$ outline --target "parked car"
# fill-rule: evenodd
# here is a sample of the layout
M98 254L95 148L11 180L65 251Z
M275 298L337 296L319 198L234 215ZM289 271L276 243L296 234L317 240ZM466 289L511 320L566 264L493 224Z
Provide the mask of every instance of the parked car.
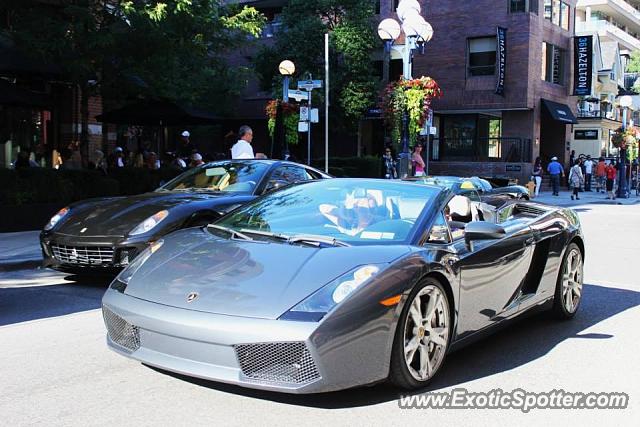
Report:
M300 181L330 178L327 174L307 166L291 162L268 160L226 160L205 164L185 172L153 192L133 196L92 199L75 203L59 211L45 227L40 236L45 266L58 270L78 274L116 271L127 265L152 242L156 241L166 234L179 229L208 224L230 211L262 195L282 186Z
M578 218L574 211L515 199L499 209L495 222L478 221L476 202L447 188L386 180L362 179L334 179L297 184L269 194L242 207L206 227L177 231L155 242L114 280L101 300L109 347L122 355L165 370L246 387L292 393L314 393L341 389L387 380L406 389L422 388L439 372L447 354L500 325L533 310L550 309L560 318L573 318L582 297L584 243Z

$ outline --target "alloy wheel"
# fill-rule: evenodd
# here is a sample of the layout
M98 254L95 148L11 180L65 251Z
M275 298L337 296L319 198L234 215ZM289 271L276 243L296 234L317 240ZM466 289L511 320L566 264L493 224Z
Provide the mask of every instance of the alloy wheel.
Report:
M583 263L580 251L576 248L572 248L567 257L563 267L562 284L562 302L565 309L568 313L572 314L576 311L579 304L582 293L583 277Z
M416 381L425 381L432 377L441 365L447 349L450 324L447 298L442 292L440 288L433 285L427 285L419 291L411 302L406 318L403 332L404 344L404 359L409 372Z

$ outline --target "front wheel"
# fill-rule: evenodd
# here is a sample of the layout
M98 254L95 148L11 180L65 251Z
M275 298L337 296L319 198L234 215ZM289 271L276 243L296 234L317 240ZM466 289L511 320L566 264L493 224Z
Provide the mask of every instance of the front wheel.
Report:
M448 299L443 287L439 282L433 279L427 279L413 290L402 311L396 332L392 351L390 376L389 380L396 386L407 389L414 389L426 386L436 374L444 362L450 339L452 326Z
M579 248L575 243L571 243L567 249L561 267L560 272L558 276L554 298L554 304L552 310L555 316L560 319L571 319L576 313L581 300L583 284L583 259L582 254Z

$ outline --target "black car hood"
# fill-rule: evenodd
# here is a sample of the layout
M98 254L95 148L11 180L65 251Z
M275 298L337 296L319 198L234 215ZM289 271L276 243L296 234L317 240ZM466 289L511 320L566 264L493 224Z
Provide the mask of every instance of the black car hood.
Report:
M182 216L201 209L210 208L213 204L220 205L234 202L234 200L246 195L241 195L237 193L199 193L177 192L151 192L134 196L94 199L80 202L71 206L70 212L54 230L59 233L72 235L95 236L124 236L145 219L162 210L174 211L189 204L189 209L183 209ZM175 217L164 221L176 221Z

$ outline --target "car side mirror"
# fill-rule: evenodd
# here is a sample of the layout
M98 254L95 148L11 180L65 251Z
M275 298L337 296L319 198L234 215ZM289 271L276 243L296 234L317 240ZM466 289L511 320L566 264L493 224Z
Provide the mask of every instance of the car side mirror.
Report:
M269 180L265 188L264 193L268 193L269 192L274 191L289 184L287 181L276 179L271 179L273 180Z
M465 240L468 245L477 240L486 240L499 239L505 236L506 232L502 226L490 222L482 221L474 221L467 224L465 228Z

